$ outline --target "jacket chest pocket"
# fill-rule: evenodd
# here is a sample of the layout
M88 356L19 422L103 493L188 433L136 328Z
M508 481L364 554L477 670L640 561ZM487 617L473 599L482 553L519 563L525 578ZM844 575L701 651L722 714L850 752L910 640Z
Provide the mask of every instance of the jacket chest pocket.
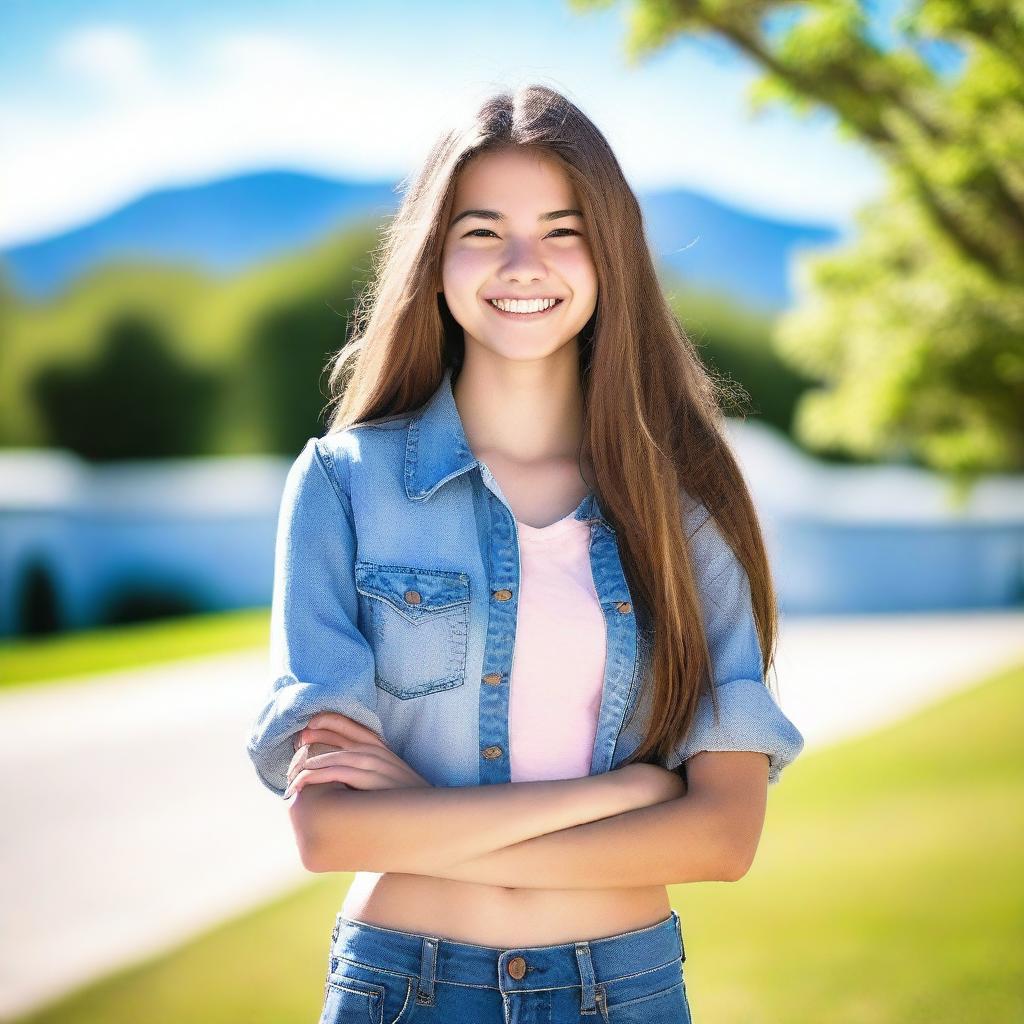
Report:
M465 678L470 597L469 576L461 572L355 562L355 582L375 659L377 686L404 700L460 686Z

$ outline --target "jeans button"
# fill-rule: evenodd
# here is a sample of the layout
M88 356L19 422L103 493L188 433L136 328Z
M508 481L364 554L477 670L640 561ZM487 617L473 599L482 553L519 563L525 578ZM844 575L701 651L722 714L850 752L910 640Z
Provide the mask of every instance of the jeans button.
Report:
M524 976L526 972L526 960L521 956L516 956L509 960L507 967L509 975L516 980L521 980Z

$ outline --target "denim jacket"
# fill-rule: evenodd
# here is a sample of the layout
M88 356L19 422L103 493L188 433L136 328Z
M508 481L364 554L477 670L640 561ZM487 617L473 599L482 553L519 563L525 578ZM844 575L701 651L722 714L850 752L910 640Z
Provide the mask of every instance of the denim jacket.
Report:
M251 730L246 749L264 785L283 796L295 736L318 711L338 711L375 731L387 746L433 786L462 786L510 782L508 710L519 592L518 538L512 510L490 469L471 452L453 395L450 367L435 393L421 408L309 439L289 469L280 506L275 557L270 636L271 686ZM718 721L705 692L691 730L662 766L674 769L700 750L753 750L768 754L770 784L799 753L805 740L766 688L746 573L701 502L681 510L695 563L719 709ZM623 764L639 746L650 709L652 626L626 584L616 537L592 490L572 514L590 525L590 562L607 629L603 691L589 774L605 773ZM623 725L637 701L642 703L628 728Z

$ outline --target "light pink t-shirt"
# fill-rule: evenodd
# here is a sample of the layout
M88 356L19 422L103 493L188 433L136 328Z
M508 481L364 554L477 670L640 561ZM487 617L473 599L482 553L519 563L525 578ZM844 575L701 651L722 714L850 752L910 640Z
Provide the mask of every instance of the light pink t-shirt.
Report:
M606 624L593 581L589 555L590 525L569 515L541 529L517 521L521 576L512 671L509 716L511 781L530 781L575 778L589 775L601 699L606 655Z

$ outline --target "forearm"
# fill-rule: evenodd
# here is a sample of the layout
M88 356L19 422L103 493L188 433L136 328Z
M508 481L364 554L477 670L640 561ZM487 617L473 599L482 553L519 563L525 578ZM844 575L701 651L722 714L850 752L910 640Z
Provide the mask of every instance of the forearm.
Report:
M446 867L435 868L429 872L436 877L517 888L570 889L621 888L715 880L724 881L739 877L736 831L723 804L692 794L525 840Z
M390 872L433 874L443 867L462 862L550 833L616 815L643 803L618 770L603 774L572 779L460 787L421 787L363 791L308 784L295 799L293 810L313 870Z

